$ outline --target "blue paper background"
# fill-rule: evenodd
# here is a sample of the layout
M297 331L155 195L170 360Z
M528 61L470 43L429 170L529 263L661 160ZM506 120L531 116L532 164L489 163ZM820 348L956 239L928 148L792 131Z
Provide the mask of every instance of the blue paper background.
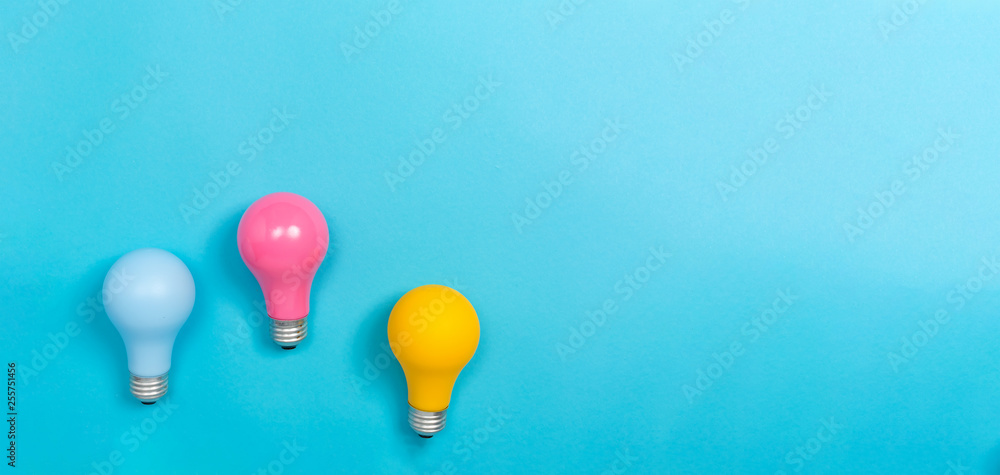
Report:
M753 1L666 2L381 2L282 4L259 2L112 3L78 0L67 3L6 2L0 18L0 188L6 206L0 217L4 362L18 363L18 470L24 473L197 473L441 472L836 473L995 473L1000 445L999 288L989 263L1000 251L999 5L994 2L804 2L793 6ZM190 268L198 285L195 310L176 343L170 382L171 414L137 404L128 393L124 346L105 316L89 305L112 262L127 251L152 246L174 251ZM334 245L314 284L309 341L293 352L279 351L254 313L260 290L238 256L234 237L241 212L259 196L284 189L314 200L329 220ZM406 290L427 283L452 283L476 305L483 326L479 351L459 380L445 432L427 442L407 428L403 373L382 347L389 309ZM424 140L437 137L436 149L399 184L386 179ZM652 247L671 254L661 269L644 271ZM597 326L586 322L608 299L616 311ZM747 162L749 150L771 148L762 166ZM67 146L89 152L79 160L67 156ZM786 113L809 118L790 128ZM627 290L626 274L646 281ZM744 181L732 167L753 171ZM533 218L516 226L514 213Z

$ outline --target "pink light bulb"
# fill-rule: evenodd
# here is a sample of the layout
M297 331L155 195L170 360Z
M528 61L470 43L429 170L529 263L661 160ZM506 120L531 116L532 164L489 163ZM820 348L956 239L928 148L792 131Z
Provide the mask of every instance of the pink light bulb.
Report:
M262 197L252 204L242 216L237 233L237 244L242 258L259 283L265 298L267 313L271 320L271 335L275 342L285 349L291 349L304 339L307 333L306 319L309 312L309 299L313 278L327 251L329 242L329 230L325 219L319 209L307 199L294 193L280 192Z

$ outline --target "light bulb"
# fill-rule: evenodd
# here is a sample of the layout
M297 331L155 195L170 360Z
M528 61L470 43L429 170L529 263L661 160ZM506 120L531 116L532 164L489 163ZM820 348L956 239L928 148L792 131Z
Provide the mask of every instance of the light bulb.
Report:
M471 303L460 293L448 287L439 285L425 285L407 292L395 305L390 314L388 325L388 337L391 349L402 367L407 381L409 410L409 424L420 437L429 438L444 428L446 411L449 405L454 385L460 372L472 358L477 348L480 335L479 319Z
M272 339L285 350L295 348L307 335L306 319L309 313L310 290L314 276L328 249L329 233L326 221L319 209L306 198L293 193L279 192L262 197L252 204L243 215L238 226L237 241L240 255L260 285L264 296L267 313L271 320L270 328Z
M175 339L180 329L187 320L192 310L195 298L195 286L191 273L181 260L169 252L160 249L146 248L127 253L115 262L105 278L102 294L104 307L112 323L119 332L125 344L130 375L130 390L135 397L145 404L153 404L167 392L167 374L170 368L172 351Z

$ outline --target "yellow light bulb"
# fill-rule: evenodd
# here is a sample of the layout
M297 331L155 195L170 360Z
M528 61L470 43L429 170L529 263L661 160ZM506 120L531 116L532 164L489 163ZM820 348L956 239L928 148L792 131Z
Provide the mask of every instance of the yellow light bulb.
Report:
M407 292L395 305L390 314L388 325L388 336L390 347L403 369L408 386L409 420L411 427L422 437L428 438L444 428L446 410L449 405L453 388L459 374L476 352L480 335L480 328L477 314L469 301L456 290L440 285L425 285Z

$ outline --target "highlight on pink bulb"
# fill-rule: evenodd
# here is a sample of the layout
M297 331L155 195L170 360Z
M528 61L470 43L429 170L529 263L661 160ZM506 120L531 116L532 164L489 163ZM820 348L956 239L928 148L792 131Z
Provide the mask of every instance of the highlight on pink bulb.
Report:
M313 278L327 252L329 243L329 231L325 218L317 207L307 199L294 193L280 192L262 197L252 204L242 216L237 233L237 244L242 258L259 283L264 296L267 312L272 321L271 330L272 336L278 344L287 349L292 348L305 337L306 331L305 319L309 312L310 292Z

